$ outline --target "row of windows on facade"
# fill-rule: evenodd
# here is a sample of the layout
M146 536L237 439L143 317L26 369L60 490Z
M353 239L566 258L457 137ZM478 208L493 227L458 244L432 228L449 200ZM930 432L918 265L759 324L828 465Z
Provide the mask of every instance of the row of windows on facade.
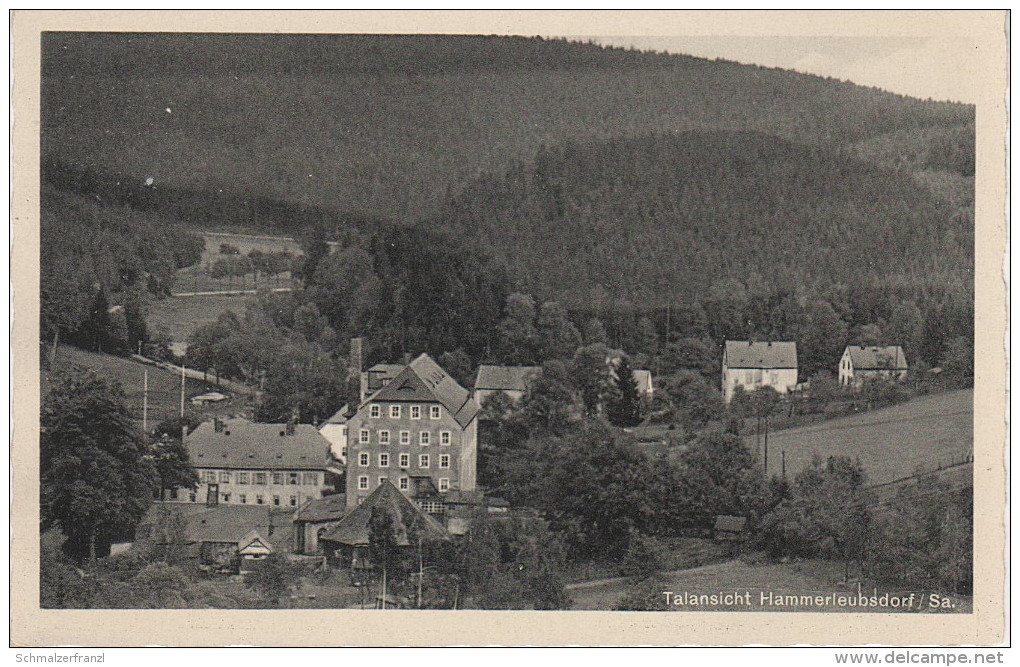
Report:
M369 476L364 475L358 477L358 490L368 490L370 485ZM450 483L449 478L438 478L438 490L441 492L447 492L450 487ZM400 477L398 480L398 488L404 491L409 490L409 477ZM381 476L377 478L379 485L388 480L388 476Z
M749 371L744 371L744 377L743 384L749 384L762 383L767 377L771 384L779 384L779 374L775 372L772 372L765 376L762 370L751 370ZM732 374L732 382L736 384L741 382L739 374Z
M387 445L391 443L391 432L384 429L377 431L377 443L381 445ZM420 446L429 446L431 443L431 433L428 431L420 431L418 439ZM359 433L359 444L371 444L371 433L369 429L361 429ZM399 432L399 444L408 446L411 442L411 432L404 429ZM439 434L441 446L449 446L452 442L452 433L449 431L441 431Z
M378 467L389 467L391 458L389 453L378 453ZM358 465L361 467L367 467L371 465L370 460L370 455L367 451L359 453ZM410 467L410 454L402 453L398 457L398 467L403 468ZM450 454L442 454L439 458L439 468L444 469L450 468L451 458ZM422 453L419 457L418 468L429 468L431 461L430 455Z
M237 496L239 504L247 504L248 498L247 494L239 493ZM226 503L230 503L231 499L231 493L223 493L221 496L221 502ZM260 495L256 495L254 500L256 505L264 505L265 501L264 496ZM291 495L289 498L289 506L296 507L298 502L297 496ZM277 495L273 495L273 506L281 506L281 498Z
M408 415L410 419L415 420L422 418L421 405L412 405L408 407ZM389 417L395 419L400 419L402 414L402 406L398 404L393 404L389 406ZM442 412L441 406L433 405L429 407L429 416L431 420L441 420ZM373 403L369 407L369 416L372 418L381 418L382 414L382 405Z
M201 471L200 476L200 481L206 483L213 483L247 485L251 484L258 485L266 485L271 476L272 484L277 485L316 485L320 484L319 473L313 472L290 472L286 473L280 472L267 473L263 472L239 472L233 473L225 471Z
M180 500L180 495L178 489L170 489L169 496L169 500ZM198 495L195 490L188 490L188 502L197 502ZM231 493L223 493L220 496L222 503L229 503L231 498ZM261 505L265 504L265 499L263 495L255 495L255 504ZM272 499L273 506L281 506L281 497L275 494ZM289 505L293 507L297 507L297 496L291 495L289 498ZM247 494L238 494L238 499L241 504L247 504Z

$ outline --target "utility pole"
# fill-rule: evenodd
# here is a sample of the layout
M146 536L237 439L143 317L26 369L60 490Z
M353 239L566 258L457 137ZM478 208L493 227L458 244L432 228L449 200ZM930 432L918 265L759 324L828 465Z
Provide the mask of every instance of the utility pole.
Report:
M423 566L422 547L422 539L419 534L418 556L419 564L419 572L417 592L417 608L421 608L422 597L423 577L424 570Z
M148 404L147 398L148 386L148 368L144 369L143 382L143 431L148 438L147 420Z
M782 478L785 482L786 478L786 470L785 453L785 449L781 450L782 472Z
M181 369L181 380L180 403L180 416L183 420L185 412L185 367L184 362L182 362Z

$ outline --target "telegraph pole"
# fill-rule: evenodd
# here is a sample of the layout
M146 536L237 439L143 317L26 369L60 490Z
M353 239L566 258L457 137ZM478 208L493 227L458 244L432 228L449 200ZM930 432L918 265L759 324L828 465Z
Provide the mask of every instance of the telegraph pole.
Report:
M143 431L148 438L147 419L148 403L147 399L148 385L148 368L144 369L143 384Z
M180 403L180 417L183 419L185 412L185 366L182 361L181 370L181 380Z

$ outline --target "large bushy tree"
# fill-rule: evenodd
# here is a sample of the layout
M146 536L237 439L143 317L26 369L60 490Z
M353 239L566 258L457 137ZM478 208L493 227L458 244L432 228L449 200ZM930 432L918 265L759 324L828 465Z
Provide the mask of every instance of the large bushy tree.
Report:
M40 445L41 489L41 517L44 527L58 525L67 537L66 549L76 557L93 559L105 552L114 540L129 537L151 502L158 483L158 473L148 451L143 435L131 420L120 385L102 380L93 373L73 368L58 376L42 404Z

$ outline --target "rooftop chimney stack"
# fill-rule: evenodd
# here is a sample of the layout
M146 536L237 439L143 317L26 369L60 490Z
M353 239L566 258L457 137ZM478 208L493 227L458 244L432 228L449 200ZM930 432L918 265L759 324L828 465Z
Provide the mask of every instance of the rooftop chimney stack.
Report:
M349 374L351 378L359 378L362 371L363 341L362 337L355 337L350 339Z

